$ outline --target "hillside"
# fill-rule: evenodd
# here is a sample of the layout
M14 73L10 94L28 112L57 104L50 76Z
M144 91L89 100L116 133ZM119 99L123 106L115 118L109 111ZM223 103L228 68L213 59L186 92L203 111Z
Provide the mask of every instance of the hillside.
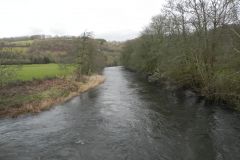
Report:
M76 56L76 45L78 37L50 37L41 35L37 36L33 36L27 37L22 37L8 38L0 39L0 51L1 57L0 64L35 64L58 63L73 63ZM101 54L104 55L105 59L106 66L111 66L119 64L119 58L121 50L122 43L118 42L108 42L103 39L94 39L100 55Z

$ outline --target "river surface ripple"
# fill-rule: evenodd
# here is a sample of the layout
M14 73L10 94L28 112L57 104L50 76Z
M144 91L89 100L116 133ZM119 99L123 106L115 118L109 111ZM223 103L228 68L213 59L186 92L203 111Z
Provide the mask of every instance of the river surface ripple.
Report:
M15 119L7 118L0 119L0 160L81 160L191 160L240 160L240 114L217 106L206 106L203 101L191 96L180 96L159 87L157 87L142 80L134 73L127 71L122 67L110 67L103 70L106 77L105 83L61 105L54 107L47 111L34 115L27 115L21 116Z

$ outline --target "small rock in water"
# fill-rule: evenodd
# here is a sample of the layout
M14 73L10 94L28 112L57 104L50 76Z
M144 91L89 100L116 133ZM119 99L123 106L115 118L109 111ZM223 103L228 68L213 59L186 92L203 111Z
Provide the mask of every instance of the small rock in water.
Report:
M83 142L85 141L79 140L74 143L78 144L86 144Z
M186 90L185 93L186 97L193 97L197 95L192 91L190 90Z

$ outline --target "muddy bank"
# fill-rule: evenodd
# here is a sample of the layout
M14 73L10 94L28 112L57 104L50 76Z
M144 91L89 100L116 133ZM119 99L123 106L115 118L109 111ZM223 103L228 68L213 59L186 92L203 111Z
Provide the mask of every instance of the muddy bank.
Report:
M27 83L21 85L11 86L7 86L0 89L0 117L7 116L15 117L21 114L28 113L37 113L44 110L48 109L52 106L66 101L79 94L97 86L98 85L104 82L105 79L104 76L98 75L93 75L91 76L86 76L84 82L80 82L74 81L70 79L56 79L39 81L35 81Z

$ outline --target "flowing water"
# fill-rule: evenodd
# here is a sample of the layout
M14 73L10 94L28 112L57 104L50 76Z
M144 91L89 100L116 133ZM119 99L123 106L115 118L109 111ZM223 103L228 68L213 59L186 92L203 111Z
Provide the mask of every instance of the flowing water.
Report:
M0 160L67 160L165 160L240 160L240 114L217 106L205 106L203 101L199 100L193 96L177 95L160 87L157 87L139 79L137 75L120 67L105 68L104 73L106 79L105 83L100 86L72 99L64 104L57 106L36 115L27 115L21 116L15 119L8 118L0 119Z

